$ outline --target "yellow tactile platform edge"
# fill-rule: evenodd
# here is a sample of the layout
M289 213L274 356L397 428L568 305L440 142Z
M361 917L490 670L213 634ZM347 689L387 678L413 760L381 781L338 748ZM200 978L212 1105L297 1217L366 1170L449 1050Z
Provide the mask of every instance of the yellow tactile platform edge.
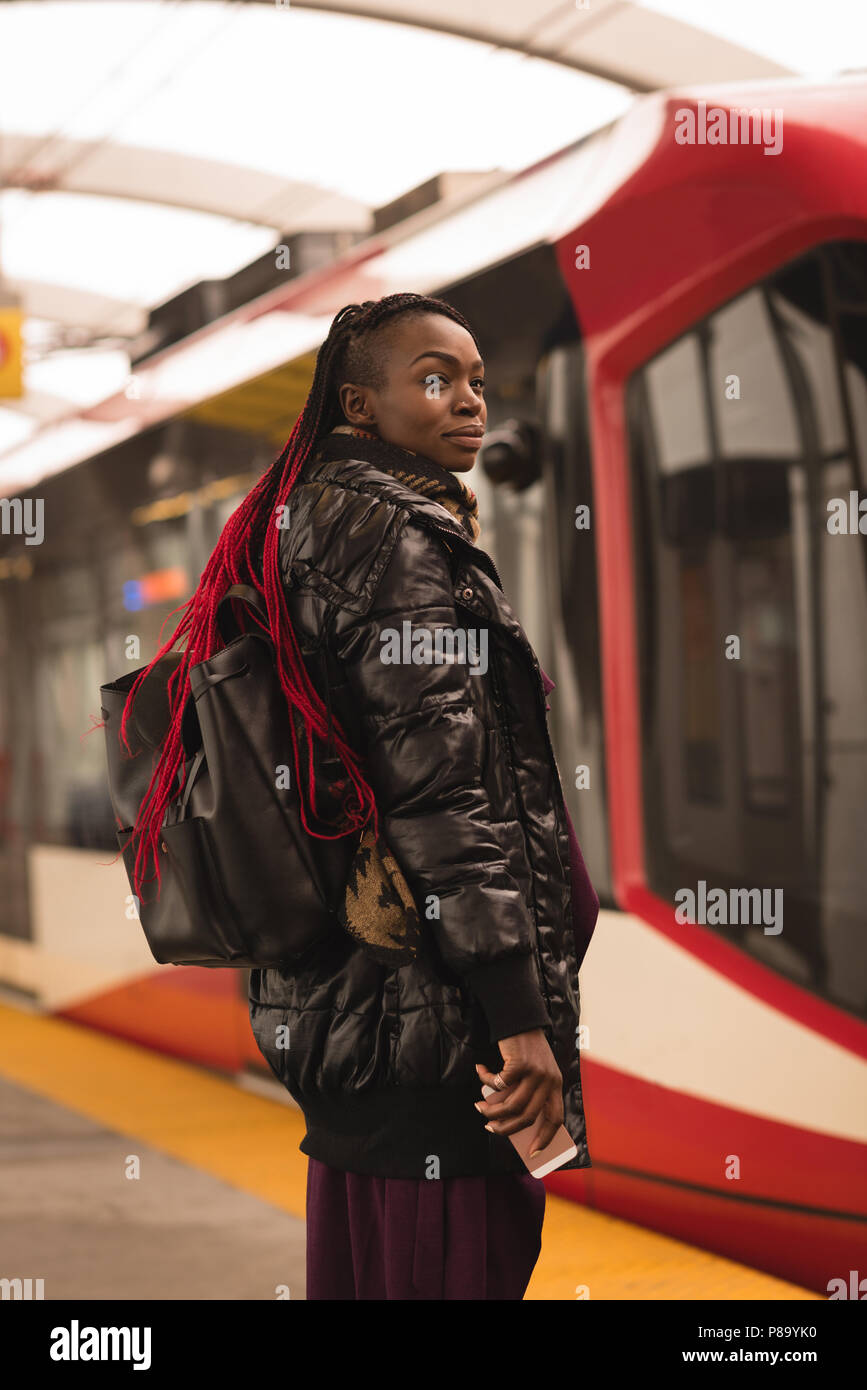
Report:
M135 1138L303 1220L305 1212L307 1158L297 1150L304 1133L303 1117L295 1110L248 1092L227 1078L57 1018L26 1012L0 1004L0 1075L114 1131ZM576 1300L578 1288L587 1287L591 1300L695 1299L704 1300L758 1299L815 1300L819 1295L666 1237L548 1194L542 1252L527 1292L527 1300Z

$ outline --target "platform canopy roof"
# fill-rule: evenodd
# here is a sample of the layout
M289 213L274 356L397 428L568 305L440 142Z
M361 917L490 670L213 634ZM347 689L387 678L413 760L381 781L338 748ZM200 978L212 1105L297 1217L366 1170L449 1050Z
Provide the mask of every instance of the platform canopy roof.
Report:
M228 275L271 250L281 238L303 230L371 231L374 210L441 171L506 171L524 168L623 114L637 94L668 87L841 71L867 62L867 28L851 0L823 0L820 23L811 0L729 0L721 7L694 0L569 0L539 6L538 0L307 0L112 0L0 0L0 53L4 54L0 115L0 281L21 298L26 312L26 395L0 401L0 455L42 425L111 394L129 371L125 345L146 323L148 310L198 281Z

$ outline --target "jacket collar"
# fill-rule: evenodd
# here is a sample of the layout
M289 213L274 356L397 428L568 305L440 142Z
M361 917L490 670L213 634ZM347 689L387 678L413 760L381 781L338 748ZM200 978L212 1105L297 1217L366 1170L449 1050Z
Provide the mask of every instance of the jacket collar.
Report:
M449 512L434 500L423 496L367 460L351 456L327 460L319 455L318 448L302 468L306 480L326 481L379 498L412 514L417 522L436 532L447 531L457 544L446 542L462 561L478 567L495 588L486 596L484 583L470 586L463 600L466 606L488 622L495 613L497 623L523 650L535 672L544 706L544 693L538 661L525 632L504 593L495 565L487 552L471 542ZM357 441L345 436L336 436L352 443Z
M415 519L432 530L449 533L464 549L460 551L461 556L480 566L502 590L502 585L492 559L485 551L473 543L449 511L433 498L429 498L409 487L398 478L376 466L377 450L393 450L401 466L405 467L407 461L419 457L379 440L371 447L366 439L350 435L331 434L318 441L312 456L304 466L303 472L306 479L326 480L351 489L376 496L411 513Z

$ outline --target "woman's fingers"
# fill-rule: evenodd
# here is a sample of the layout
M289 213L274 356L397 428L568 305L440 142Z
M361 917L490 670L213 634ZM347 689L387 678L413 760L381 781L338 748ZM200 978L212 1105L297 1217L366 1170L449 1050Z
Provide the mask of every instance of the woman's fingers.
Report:
M520 1074L520 1069L513 1064L506 1062L499 1073L492 1072L482 1064L476 1064L476 1068L481 1084L491 1085L497 1090L502 1089L498 1083L498 1077L508 1086L512 1084L510 1077L514 1077L516 1070Z
M491 1132L508 1137L532 1126L531 1147L536 1151L546 1147L556 1135L563 1121L562 1077L556 1067L556 1080L548 1061L554 1062L547 1045L540 1050L536 1045L536 1040L531 1038L530 1055L508 1057L499 1075L480 1064L475 1065L481 1082L492 1087L494 1093L476 1103ZM497 1085L498 1075L506 1084L505 1088ZM505 1050L506 1045L519 1040L505 1040L501 1047Z
M548 1146L556 1136L563 1121L562 1112L558 1118L551 1113L551 1102L557 1098L550 1096L548 1105L544 1106L531 1138L529 1146L529 1156L531 1157Z
M538 1086L538 1082L528 1076L506 1089L484 1098L477 1103L477 1108L486 1120L504 1122L524 1113Z
M494 1132L507 1137L533 1125L533 1149L543 1149L553 1140L563 1122L562 1093L549 1082L531 1088L527 1094L527 1101L523 1104L523 1095L512 1097L513 1104L509 1106L509 1116L505 1115L505 1104L496 1106L496 1113L489 1109L487 1115Z
M493 1097L488 1098L487 1108L482 1112L494 1132L507 1137L524 1129L538 1120L549 1096L548 1084L527 1080L515 1089L515 1093L492 1107Z

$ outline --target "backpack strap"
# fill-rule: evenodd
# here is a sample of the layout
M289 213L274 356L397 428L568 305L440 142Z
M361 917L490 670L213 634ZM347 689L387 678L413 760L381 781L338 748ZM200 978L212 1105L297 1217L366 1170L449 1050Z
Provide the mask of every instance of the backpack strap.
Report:
M250 610L258 614L264 619L267 627L268 617L267 608L263 596L250 584L238 583L232 585L221 598L216 609L217 624L224 642L228 643L248 629L239 625L231 606L233 599L241 602Z

